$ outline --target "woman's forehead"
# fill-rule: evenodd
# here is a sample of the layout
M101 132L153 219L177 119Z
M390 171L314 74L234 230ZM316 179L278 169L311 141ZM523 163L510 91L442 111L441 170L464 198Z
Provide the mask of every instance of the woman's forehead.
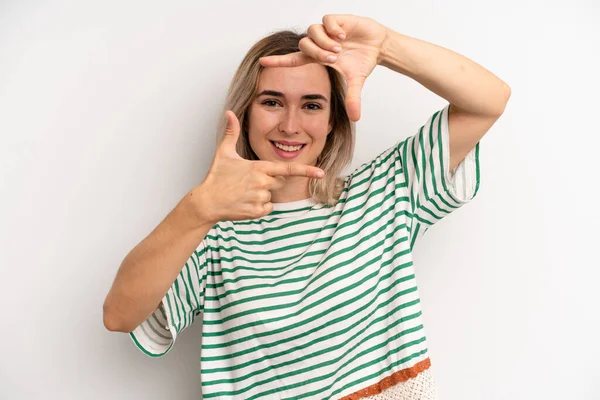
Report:
M266 90L271 90L280 92L287 96L301 96L307 94L320 93L329 98L331 87L329 76L325 67L318 64L314 63L292 68L264 68L261 72L259 79L258 90L258 94Z

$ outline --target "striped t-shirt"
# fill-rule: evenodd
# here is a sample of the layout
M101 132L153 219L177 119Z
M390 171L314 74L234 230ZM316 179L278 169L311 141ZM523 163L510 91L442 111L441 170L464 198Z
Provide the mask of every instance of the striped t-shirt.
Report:
M327 206L308 199L287 203L275 203L273 211L265 217L242 221L221 221L214 225L192 255L163 299L161 307L130 334L136 344L148 356L162 356L171 349L177 336L197 318L202 318L201 373L203 399L355 399L376 394L393 385L398 385L428 369L430 363L411 251L415 243L433 224L475 197L479 186L479 143L453 172L449 171L448 105L430 117L415 135L400 141L346 177L344 190L336 206Z

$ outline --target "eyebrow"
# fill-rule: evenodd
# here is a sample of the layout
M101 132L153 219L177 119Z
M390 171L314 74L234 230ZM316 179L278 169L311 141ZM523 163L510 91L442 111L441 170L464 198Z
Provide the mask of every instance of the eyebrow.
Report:
M301 100L322 100L328 103L328 101L326 97L320 94L308 94L303 96L302 95ZM257 98L264 95L272 96L277 97L281 97L285 98L284 94L280 92L271 90L265 90L263 91L257 95Z

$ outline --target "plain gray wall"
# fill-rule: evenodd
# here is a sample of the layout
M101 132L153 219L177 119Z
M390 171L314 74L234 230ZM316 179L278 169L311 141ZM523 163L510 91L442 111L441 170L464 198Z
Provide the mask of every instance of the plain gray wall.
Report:
M415 257L432 363L442 400L506 399L600 399L598 261L599 218L598 191L600 8L598 1L402 1L371 3L362 1L296 2L270 1L109 1L0 1L0 249L2 318L0 333L0 399L199 399L200 323L180 336L173 351L161 359L150 359L137 350L128 335L105 331L102 322L102 304L123 257L162 220L186 192L202 181L213 157L215 130L227 86L242 57L254 42L276 29L291 28L305 29L329 13L348 13L370 17L399 32L449 48L483 65L511 85L512 96L504 114L481 142L481 189L476 199L432 228L418 244ZM447 102L405 76L378 66L365 84L353 169L412 133Z

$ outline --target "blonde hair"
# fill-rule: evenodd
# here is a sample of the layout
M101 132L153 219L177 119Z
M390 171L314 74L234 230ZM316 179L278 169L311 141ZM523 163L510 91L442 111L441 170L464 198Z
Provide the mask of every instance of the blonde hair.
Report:
M259 58L272 55L283 55L299 51L298 44L301 39L307 36L306 32L299 34L289 30L276 32L262 39L252 46L245 56L232 79L225 102L221 120L217 130L217 145L221 142L227 122L225 111L230 110L235 113L240 123L241 131L236 147L238 154L243 158L250 160L258 160L258 157L251 148L248 136L248 111L257 93L260 73L264 68L259 62ZM325 179L309 179L309 191L313 201L333 206L337 203L344 187L344 177L339 176L342 170L351 162L355 143L355 123L350 120L345 109L346 84L341 74L330 66L326 66L331 85L331 109L330 122L332 126L332 130L328 135L324 148L317 160L316 166L325 171Z

